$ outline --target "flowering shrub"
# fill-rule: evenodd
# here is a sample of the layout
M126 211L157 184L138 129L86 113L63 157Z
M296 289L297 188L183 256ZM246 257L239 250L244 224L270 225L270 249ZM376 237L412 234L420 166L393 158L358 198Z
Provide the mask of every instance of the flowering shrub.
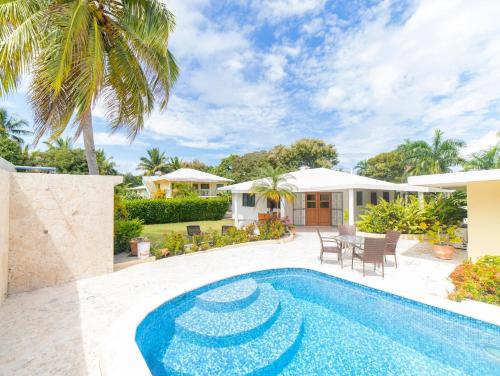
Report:
M474 263L468 260L462 264L457 266L453 272L449 276L455 286L455 291L449 294L449 298L453 300L460 301L464 299L471 299L497 305L500 305L500 256L483 256Z
M259 229L260 239L264 240L273 239L279 239L284 235L285 231L285 226L282 221L278 219L271 218L264 221L259 221L257 225L258 231Z

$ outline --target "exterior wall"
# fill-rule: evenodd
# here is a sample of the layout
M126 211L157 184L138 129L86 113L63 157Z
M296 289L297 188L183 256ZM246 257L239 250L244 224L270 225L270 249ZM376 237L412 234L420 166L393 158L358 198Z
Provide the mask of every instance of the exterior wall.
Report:
M468 220L468 256L474 260L483 255L500 255L500 181L485 181L481 182L468 183L467 188Z
M8 265L9 243L9 213L10 191L10 173L1 167L5 167L0 163L0 305L7 295L8 285ZM0 158L0 162L7 162Z
M268 213L267 205L267 201L263 199L261 195L256 195L255 203L255 207L247 207L243 206L243 201L242 196L244 195L240 193L236 193L232 195L233 218L237 227L240 227L253 222L257 220L259 213Z
M165 190L166 194L166 197L172 197L172 184L174 183L167 181L160 181L158 182L154 182L154 184L159 184L160 188L160 189ZM217 196L218 191L217 190L217 184L222 184L220 183L213 183L193 182L194 183L189 182L185 182L185 183L192 184L209 184L209 189L208 196L204 196L207 197ZM201 198L204 195L200 195Z
M236 193L232 195L233 199L232 203L233 213L233 218L237 227L254 221L258 219L258 213L268 212L266 201L264 200L258 200L258 195L256 198L256 207L242 207L242 193ZM287 217L296 225L305 225L305 193L297 193L297 197L294 203L285 203L283 214L282 216ZM359 206L356 205L356 189L354 192L355 198L354 217L356 222L359 218L359 215L363 213L366 204L370 203L370 190L362 190L363 196L363 205ZM349 209L349 192L347 189L336 191L342 193L342 201L343 211ZM394 201L395 191L389 191L389 197L390 201ZM376 191L379 198L382 198L384 191Z
M45 174L11 173L9 257L9 294L58 284L82 278L113 272L113 186L122 181L121 177L86 176Z

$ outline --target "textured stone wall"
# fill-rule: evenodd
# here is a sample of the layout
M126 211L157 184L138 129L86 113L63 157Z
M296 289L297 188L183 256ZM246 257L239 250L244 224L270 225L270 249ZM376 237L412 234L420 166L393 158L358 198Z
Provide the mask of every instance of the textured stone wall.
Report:
M121 181L121 177L90 176L20 173L11 173L10 216L9 293L27 291L113 271L113 187Z
M6 297L8 282L8 268L9 234L9 216L10 182L10 173L4 170L2 165L0 164L0 305ZM5 160L0 159L0 162Z

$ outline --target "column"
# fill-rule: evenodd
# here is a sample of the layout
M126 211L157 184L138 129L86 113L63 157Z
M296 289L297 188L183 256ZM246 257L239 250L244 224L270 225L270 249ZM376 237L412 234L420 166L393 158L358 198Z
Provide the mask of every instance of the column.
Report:
M354 225L355 223L355 211L354 198L354 189L349 189L348 192L348 203L349 221L349 225Z
M423 208L425 203L424 198L424 193L422 192L418 192L418 197L419 205L422 209Z

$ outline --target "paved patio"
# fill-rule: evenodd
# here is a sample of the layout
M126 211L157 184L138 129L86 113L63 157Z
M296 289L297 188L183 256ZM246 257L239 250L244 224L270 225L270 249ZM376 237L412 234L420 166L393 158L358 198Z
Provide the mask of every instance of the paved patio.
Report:
M238 248L200 253L166 259L156 262L137 265L115 273L64 285L11 296L0 308L0 375L100 375L98 356L99 346L108 331L117 318L140 305L142 301L154 299L166 300L184 291L192 289L212 281L233 275L262 269L282 267L303 267L313 269L486 320L500 324L500 308L476 302L452 302L446 299L447 290L451 290L452 286L446 279L458 261L440 261L429 255L422 246L415 241L401 241L399 248L398 269L390 266L386 268L386 279L382 278L368 267L365 279L361 274L361 264L357 263L353 272L350 267L350 257L343 270L333 259L320 266L318 259L319 245L316 234L311 232L300 232L292 243L259 245L251 244Z

